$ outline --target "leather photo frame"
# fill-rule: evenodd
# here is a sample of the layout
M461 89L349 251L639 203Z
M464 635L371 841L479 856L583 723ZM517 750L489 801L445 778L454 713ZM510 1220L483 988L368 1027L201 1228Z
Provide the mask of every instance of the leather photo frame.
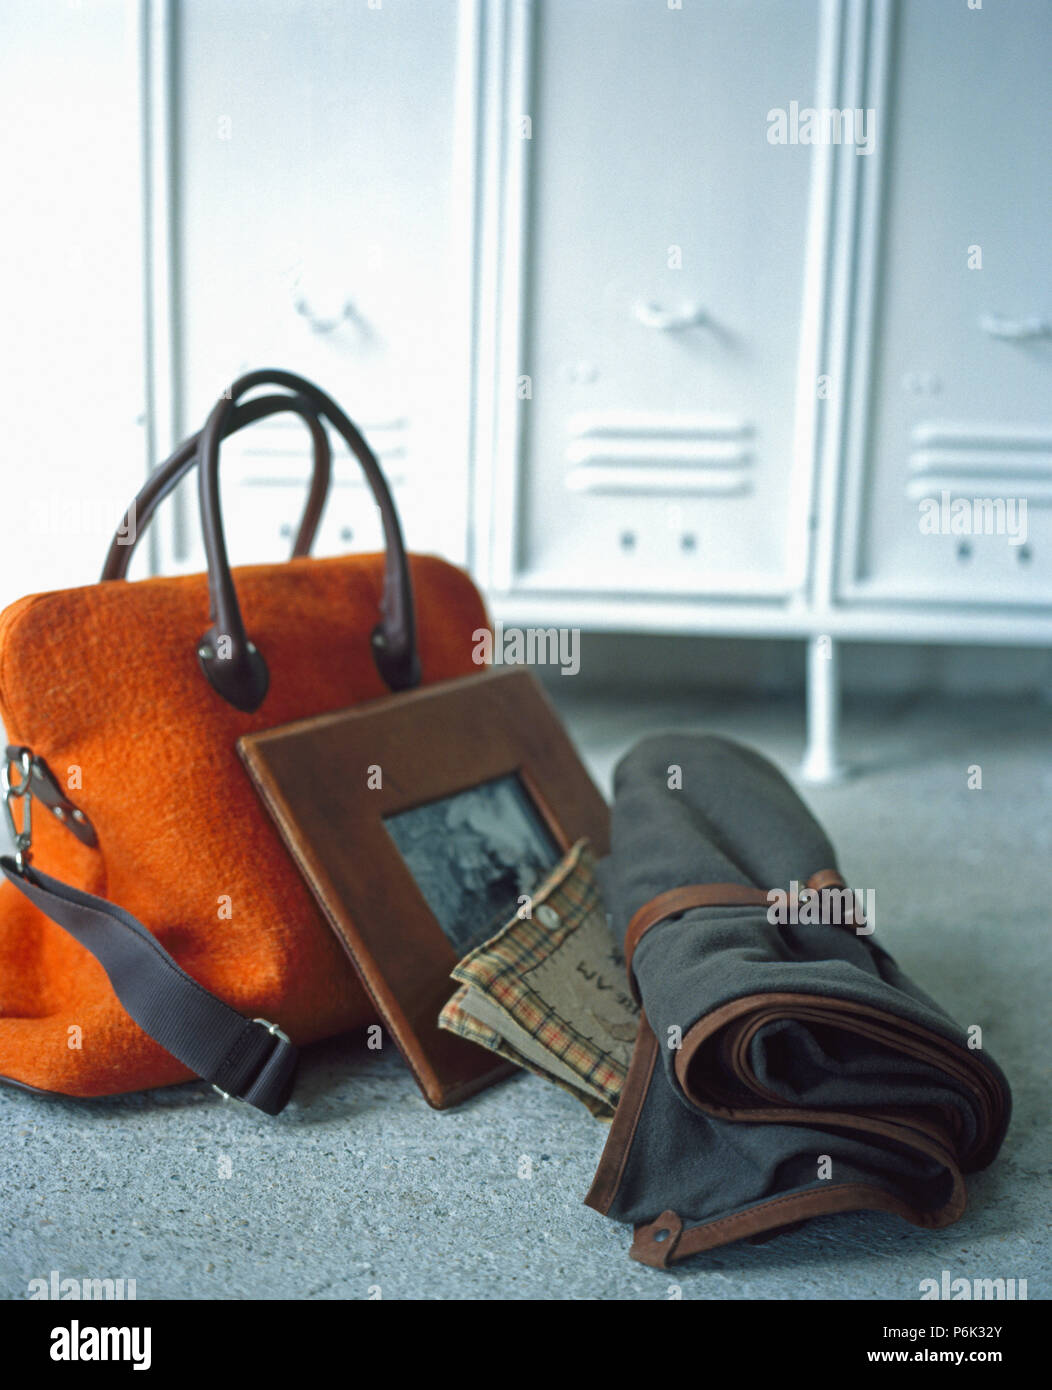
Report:
M506 923L523 897L522 864L534 861L537 873L547 872L580 838L587 838L598 856L608 853L609 812L541 687L526 669L503 667L374 700L368 704L244 736L237 745L250 776L330 924L361 977L382 1022L410 1066L429 1104L446 1109L514 1070L493 1054L438 1027L437 1017L455 988L449 974L465 952Z

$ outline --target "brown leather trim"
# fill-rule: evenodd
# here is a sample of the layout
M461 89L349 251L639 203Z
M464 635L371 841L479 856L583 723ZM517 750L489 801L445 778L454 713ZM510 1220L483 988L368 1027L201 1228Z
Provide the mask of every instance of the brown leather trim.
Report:
M34 799L50 811L80 842L93 849L98 847L98 839L94 827L83 811L75 805L63 790L58 780L43 758L19 746L8 745L3 752L9 762L17 763L23 751L30 754L30 791Z
M812 875L807 881L805 885L808 889L814 889L820 891L831 888L843 889L847 886L838 871L831 869L823 869Z
M933 1212L915 1207L879 1187L862 1183L839 1184L774 1198L740 1212L701 1223L685 1231L678 1214L667 1210L653 1222L636 1225L630 1255L642 1263L661 1268L695 1253L828 1214L861 1209L882 1210L899 1216L918 1226L934 1230L959 1220L966 1207L966 1189L960 1164L943 1137L914 1121L912 1133L904 1124L873 1123L869 1117L838 1116L800 1109L765 1112L760 1119L800 1124L821 1123L879 1133L915 1148L945 1167L953 1182L947 1201ZM759 1118L753 1115L736 1115L732 1118Z
M641 1012L639 1028L629 1068L618 1104L592 1184L584 1200L585 1204L602 1213L606 1213L619 1187L658 1056L658 1042L645 1016Z
M682 886L659 894L639 908L630 921L626 934L624 949L629 985L638 1003L639 999L632 969L632 959L642 936L654 926L670 917L698 907L721 906L769 906L770 896L768 891L734 883L709 883ZM823 869L812 874L805 884L806 888L820 891L832 888L844 889L846 885L839 872L833 869Z
M684 886L661 893L640 907L629 922L624 945L624 953L630 988L638 1003L639 998L632 969L632 960L641 938L651 927L668 918L694 908L707 906L768 905L770 895L764 890L733 883L711 883Z
M922 1121L915 1112L896 1113L893 1109L882 1109L879 1114L863 1110L845 1112L796 1108L758 1082L749 1063L749 1047L759 1029L781 1019L845 1028L902 1054L936 1067L972 1093L985 1122L976 1153L960 1156L969 1169L982 1166L985 1160L984 1149L1001 1129L1002 1094L983 1065L962 1047L920 1026L872 1007L842 999L784 992L746 996L727 1003L696 1022L684 1037L673 1066L677 1080L687 1098L705 1113L734 1121L815 1124L865 1130L916 1146L923 1136L953 1154L958 1150L959 1140L957 1113L948 1110L940 1121ZM720 1087L715 1068L694 1063L705 1045L719 1047L721 1063L733 1077L732 1088ZM753 1104L743 1099L743 1091L756 1098Z
M959 1170L952 1164L953 1187L949 1200L934 1213L917 1210L885 1190L869 1184L849 1183L778 1197L748 1209L685 1229L681 1218L673 1211L663 1212L655 1221L635 1226L630 1256L642 1264L663 1269L694 1254L820 1216L855 1210L878 1210L897 1215L918 1226L934 1230L953 1223L962 1215L966 1204L965 1186Z

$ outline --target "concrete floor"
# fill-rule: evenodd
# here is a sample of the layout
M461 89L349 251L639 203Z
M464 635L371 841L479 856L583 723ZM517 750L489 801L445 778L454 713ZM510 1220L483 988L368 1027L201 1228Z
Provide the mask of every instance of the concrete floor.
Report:
M964 1023L979 1021L1015 1092L1015 1118L1000 1159L970 1182L971 1207L957 1227L926 1234L892 1218L862 1213L824 1219L762 1247L726 1247L663 1273L637 1266L627 1258L629 1233L581 1205L603 1142L604 1129L559 1089L524 1074L446 1114L429 1110L400 1059L339 1038L305 1053L295 1100L276 1121L223 1103L201 1085L91 1103L46 1099L0 1087L0 1296L24 1299L32 1277L134 1277L139 1298L370 1298L501 1298L667 1298L674 1283L685 1298L916 1299L924 1277L1025 1277L1030 1299L1049 1296L1048 904L1052 887L1052 714L1047 706L919 701L849 709L844 734L860 774L840 787L804 793L833 830L847 880L880 885L880 939ZM751 741L789 770L800 758L800 712L794 702L742 703L730 695L663 703L586 698L556 690L567 719L604 789L613 760L640 734L664 727L711 729ZM967 791L967 768L981 764L983 790ZM522 1158L531 1159L532 1177L519 1177Z

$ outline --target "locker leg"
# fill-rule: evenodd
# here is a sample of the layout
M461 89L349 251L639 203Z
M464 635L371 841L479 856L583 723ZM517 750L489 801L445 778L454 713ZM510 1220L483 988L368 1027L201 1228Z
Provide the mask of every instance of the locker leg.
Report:
M799 775L804 782L826 784L841 781L848 773L838 756L840 697L837 642L827 634L809 637L807 651L807 744Z

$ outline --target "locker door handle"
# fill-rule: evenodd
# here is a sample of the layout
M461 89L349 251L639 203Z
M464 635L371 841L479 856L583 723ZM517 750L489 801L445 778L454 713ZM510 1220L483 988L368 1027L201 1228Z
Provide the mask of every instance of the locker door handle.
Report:
M685 304L677 309L670 309L650 301L638 301L633 308L633 315L637 322L646 327L661 331L678 331L688 328L702 325L708 322L708 313L696 303Z
M998 314L983 314L979 321L981 329L990 336L1001 340L1022 341L1044 338L1052 335L1052 324L1039 316L1016 318Z
M345 323L357 321L359 317L353 301L345 300L338 312L326 317L318 313L304 296L300 296L293 300L293 311L306 321L312 332L319 335L330 335Z

